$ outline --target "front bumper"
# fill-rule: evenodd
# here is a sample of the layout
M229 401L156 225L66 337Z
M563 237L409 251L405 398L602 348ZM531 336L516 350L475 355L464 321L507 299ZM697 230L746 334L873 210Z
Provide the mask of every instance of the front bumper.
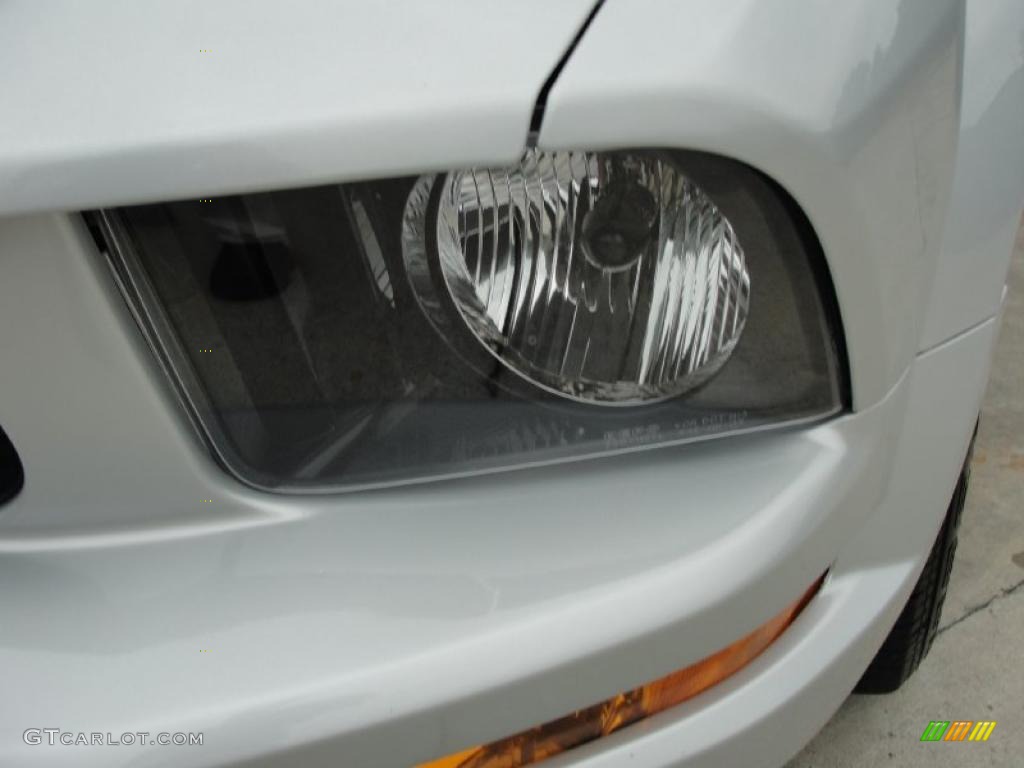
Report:
M5 695L0 702L0 765L409 765L520 731L692 663L727 645L781 611L826 569L831 574L821 593L777 643L741 673L684 705L551 761L550 765L620 765L627 754L636 765L778 765L809 739L847 694L887 632L923 563L954 486L984 388L995 328L993 319L922 355L877 405L819 426L477 479L316 499L269 497L235 485L206 458L180 417L98 258L79 258L89 241L75 220L55 215L9 220L2 231L6 281L0 286L0 342L28 366L4 370L4 392L24 407L2 418L30 473L23 493L0 515L0 668L5 670ZM23 731L51 727L74 732L204 732L203 746L28 746ZM18 317L48 317L25 335Z
M858 531L844 544L823 588L792 626L765 653L733 677L694 700L550 763L551 767L574 765L602 768L626 764L642 766L781 766L820 730L851 691L886 636L914 586L951 497L971 433L988 370L998 324L993 319L918 357L893 396L904 401L892 410L900 425L885 493Z

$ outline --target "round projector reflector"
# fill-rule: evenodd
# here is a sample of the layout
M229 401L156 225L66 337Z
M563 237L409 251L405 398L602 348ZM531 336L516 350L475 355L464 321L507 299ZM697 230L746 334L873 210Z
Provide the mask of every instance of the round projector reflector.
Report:
M741 246L728 219L666 154L635 152L547 152L528 150L517 167L460 171L444 176L436 206L436 232L407 221L403 231L435 238L439 272L459 314L474 335L506 367L538 386L576 400L611 405L636 405L678 395L706 381L724 364L743 331L749 303L750 280ZM433 177L425 177L410 196L406 217L425 217ZM429 250L421 245L404 251L425 258Z

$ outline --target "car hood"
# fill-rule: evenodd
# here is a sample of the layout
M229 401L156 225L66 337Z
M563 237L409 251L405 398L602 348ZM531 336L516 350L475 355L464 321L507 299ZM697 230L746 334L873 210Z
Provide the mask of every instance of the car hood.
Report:
M0 123L0 213L91 207L311 184L515 159L523 146L538 93L590 13L594 0L520 0L516 2L392 0L386 4L353 0L288 4L267 0L113 2L40 4L29 0L13 0L0 5L0 82L5 118Z

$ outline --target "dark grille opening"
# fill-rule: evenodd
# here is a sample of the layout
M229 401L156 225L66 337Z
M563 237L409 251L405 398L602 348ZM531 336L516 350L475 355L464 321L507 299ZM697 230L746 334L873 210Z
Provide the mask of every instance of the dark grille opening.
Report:
M15 497L20 491L24 483L24 474L21 462L12 444L4 431L0 427L0 506Z

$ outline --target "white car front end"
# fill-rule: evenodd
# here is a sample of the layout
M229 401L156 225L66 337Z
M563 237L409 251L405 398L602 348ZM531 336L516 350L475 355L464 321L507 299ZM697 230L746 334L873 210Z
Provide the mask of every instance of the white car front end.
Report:
M684 702L550 758L550 766L780 766L816 733L855 686L908 600L940 529L970 445L986 383L1009 259L1024 196L1024 13L1014 0L818 3L688 0L533 2L427 4L407 0L390 4L106 3L46 9L25 1L0 8L5 120L0 121L0 424L24 465L24 488L0 509L0 765L412 766L528 731L705 660L763 626L825 579L791 624L743 668ZM515 471L459 471L324 493L268 492L224 469L160 346L81 211L517 163L527 144L543 152L651 147L700 152L740 161L786 191L813 229L836 297L843 406L835 416L635 451L624 442L596 457L516 462ZM122 734L201 733L201 746L115 742ZM61 733L105 734L101 744L62 743ZM59 731L55 743L25 737L29 729Z

